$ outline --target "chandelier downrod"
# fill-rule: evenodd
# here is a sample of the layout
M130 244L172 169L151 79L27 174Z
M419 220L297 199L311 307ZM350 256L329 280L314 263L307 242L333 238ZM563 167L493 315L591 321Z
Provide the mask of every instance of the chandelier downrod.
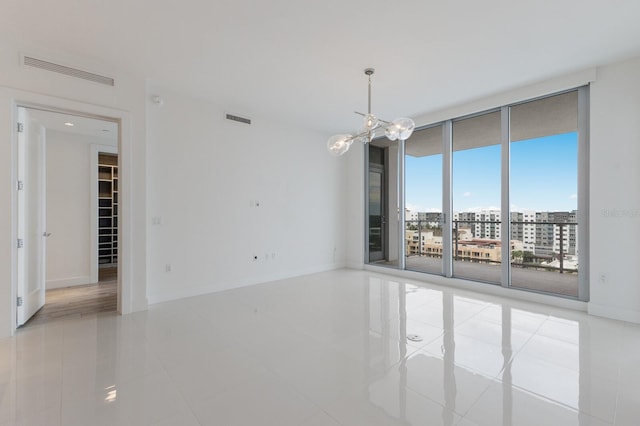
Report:
M366 68L364 72L368 77L368 114L371 114L371 75L374 74L375 70L374 68Z

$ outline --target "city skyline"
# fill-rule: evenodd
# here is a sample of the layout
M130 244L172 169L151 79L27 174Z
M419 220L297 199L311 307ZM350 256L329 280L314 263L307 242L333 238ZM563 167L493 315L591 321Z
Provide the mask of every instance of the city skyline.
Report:
M577 209L577 132L562 134L514 142L510 146L510 199L512 211L571 211ZM487 210L500 210L501 176L500 144L478 148L453 152L453 212L461 212ZM406 157L406 208L418 212L442 212L442 154L423 157Z

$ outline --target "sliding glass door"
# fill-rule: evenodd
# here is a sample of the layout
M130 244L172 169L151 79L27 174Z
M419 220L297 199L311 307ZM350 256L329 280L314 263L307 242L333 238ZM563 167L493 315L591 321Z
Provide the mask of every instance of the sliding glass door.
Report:
M398 268L400 264L399 259L399 232L400 228L398 214L398 152L397 145L385 144L383 139L369 143L367 153L368 159L367 188L367 251L366 258L369 263L385 267Z
M375 262L384 260L386 256L386 215L384 201L386 198L385 183L385 175L383 166L371 164L369 171L369 262Z

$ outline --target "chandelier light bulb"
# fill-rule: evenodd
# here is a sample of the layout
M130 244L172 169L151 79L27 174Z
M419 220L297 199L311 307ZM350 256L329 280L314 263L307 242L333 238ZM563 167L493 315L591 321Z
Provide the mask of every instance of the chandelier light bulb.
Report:
M385 135L389 140L394 141L398 139L400 135L400 130L397 124L391 123L385 129Z
M398 118L392 121L392 125L396 127L398 132L398 139L403 140L407 140L411 135L415 127L414 121L408 118ZM396 139L391 139L394 140Z
M373 114L369 113L364 118L362 131L367 132L365 131L370 131L374 129L378 126L379 122L378 118Z
M340 135L335 135L330 138L327 143L327 147L331 155L336 156L340 156L347 152L353 142L353 136L349 134L338 134Z

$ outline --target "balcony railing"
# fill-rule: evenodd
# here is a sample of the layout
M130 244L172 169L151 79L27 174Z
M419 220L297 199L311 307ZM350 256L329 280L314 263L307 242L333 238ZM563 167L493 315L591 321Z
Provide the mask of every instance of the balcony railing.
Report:
M578 273L577 262L575 268L567 264L567 255L576 255L576 236L571 234L571 227L579 224L575 222L543 221L511 221L511 236L508 240L510 244L515 241L522 241L522 250L511 250L511 265L516 268L531 269L561 273ZM501 249L501 221L495 220L454 220L452 224L453 256L454 260L497 265L501 264L501 256L496 253L487 259L486 254L492 254L487 251ZM426 233L432 233L433 237L442 237L442 225L437 221L417 219L419 220L406 220L405 229L417 232L417 240L415 235L405 239L407 250L406 257L417 256L422 256L434 258L442 258L441 251L427 251L424 246L428 244L422 237ZM526 239L513 238L514 226L527 226L535 234ZM527 244L535 245L534 251L525 250ZM548 263L558 260L558 267ZM549 226L558 228L547 229L543 228ZM469 246L469 250L464 250L464 246Z

